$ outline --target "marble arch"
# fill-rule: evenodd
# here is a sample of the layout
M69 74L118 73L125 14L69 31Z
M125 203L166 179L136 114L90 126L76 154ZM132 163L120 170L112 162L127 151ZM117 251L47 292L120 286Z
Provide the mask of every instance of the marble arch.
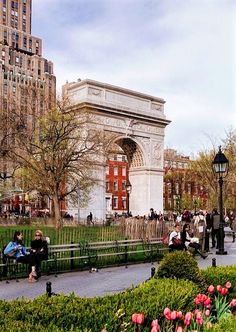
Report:
M132 185L132 191L130 197L130 209L134 215L141 215L148 214L151 207L159 211L163 211L163 165L164 139L165 127L171 122L165 118L164 107L165 101L161 98L156 97L108 84L87 79L78 82L68 83L63 86L63 95L68 98L73 108L79 111L87 109L93 114L93 118L100 130L115 134L114 143L118 144L127 155L129 164L129 179ZM80 211L81 218L85 217L91 211L98 220L104 220L106 214L105 193L105 167L99 171L102 186L98 186L93 192L93 196L89 204L88 208Z

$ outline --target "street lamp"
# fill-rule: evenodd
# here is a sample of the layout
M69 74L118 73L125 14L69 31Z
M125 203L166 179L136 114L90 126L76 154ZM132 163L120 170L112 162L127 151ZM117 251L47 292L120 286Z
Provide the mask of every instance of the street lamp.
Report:
M127 211L129 217L130 214L130 194L132 190L132 186L129 180L128 180L126 184L127 198Z
M222 191L223 185L223 178L227 175L228 171L229 161L221 150L221 146L220 145L218 153L216 154L214 159L212 163L214 173L215 173L218 179L220 191L219 192L219 205L220 215L219 236L219 250L215 253L221 255L226 255L227 253L228 252L224 250L224 226L225 224L223 216L223 189Z
M196 215L197 205L198 203L196 199L195 198L193 203L194 205L194 215Z

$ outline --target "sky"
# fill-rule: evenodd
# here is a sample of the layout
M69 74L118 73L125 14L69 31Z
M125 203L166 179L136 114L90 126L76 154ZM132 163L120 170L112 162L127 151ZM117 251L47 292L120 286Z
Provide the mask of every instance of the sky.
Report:
M32 34L43 40L43 56L54 62L54 71L57 78L57 89L59 93L63 84L87 78L145 93L162 98L166 101L165 112L167 119L171 120L165 131L165 147L176 149L179 153L192 156L199 151L209 149L220 144L220 139L226 137L226 133L236 128L236 1L232 0L33 0Z

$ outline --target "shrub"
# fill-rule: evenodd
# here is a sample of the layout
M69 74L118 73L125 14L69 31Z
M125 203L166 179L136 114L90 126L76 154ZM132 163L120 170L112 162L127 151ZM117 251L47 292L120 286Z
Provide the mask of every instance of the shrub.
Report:
M188 252L182 251L178 251L170 253L165 255L158 268L156 275L161 278L173 278L189 280L193 282L198 284L202 290L205 290L207 285L206 284L203 276L201 270L200 270L196 261Z
M221 331L230 332L235 332L236 330L236 317L232 315L229 316L221 319L220 319L219 323L215 324L212 328L206 328L205 327L204 332L223 332Z
M236 266L234 265L230 265L232 266L227 266L209 267L201 271L208 285L212 284L213 285L221 284L222 285L226 283L226 282L230 280L232 285L231 296L232 298L236 298Z
M105 326L109 332L121 332L122 326L126 326L126 332L134 331L131 322L131 317L134 312L144 312L145 320L143 331L150 331L150 327L151 321L162 315L164 309L167 305L172 308L182 311L188 311L194 308L193 300L197 292L197 286L190 282L182 280L158 279L153 279L142 284L136 288L127 290L123 293L116 294L111 296L100 297L89 299L84 299L72 294L69 296L61 295L49 298L44 295L33 300L0 301L0 331L20 331L18 332L34 331L38 332L45 331L61 332L62 331L84 331L90 332L101 331Z

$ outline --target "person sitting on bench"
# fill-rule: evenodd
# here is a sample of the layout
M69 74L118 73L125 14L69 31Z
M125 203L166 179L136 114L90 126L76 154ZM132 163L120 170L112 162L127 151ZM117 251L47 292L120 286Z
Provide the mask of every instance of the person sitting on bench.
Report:
M29 264L29 282L32 282L36 281L37 274L36 271L36 266L35 257L32 255L27 254L27 252L26 248L23 244L22 239L23 241L23 233L20 231L15 231L13 238L13 240L8 243L4 250L4 255L9 258L13 258L15 259L17 263Z
M43 240L43 234L41 230L36 230L35 235L35 239L31 241L31 248L30 253L35 257L36 267L37 278L39 278L41 275L41 261L49 259L48 258L48 245L46 240Z

